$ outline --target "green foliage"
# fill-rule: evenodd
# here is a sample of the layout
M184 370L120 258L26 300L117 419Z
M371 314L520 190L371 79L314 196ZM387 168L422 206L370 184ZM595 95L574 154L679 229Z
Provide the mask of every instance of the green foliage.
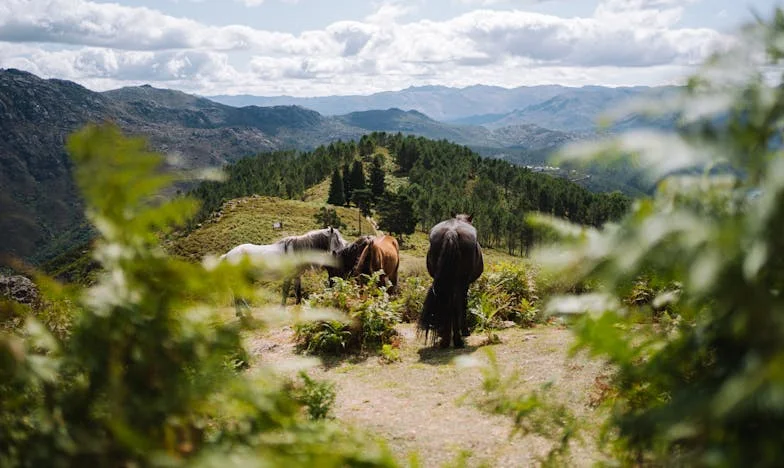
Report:
M539 301L533 269L525 262L518 263L499 263L488 265L483 274L474 284L469 291L469 308L478 331L486 331L498 327L502 321L512 321L522 326L530 327L542 321L542 315L536 305Z
M403 235L409 235L414 233L417 221L414 211L413 202L407 195L387 192L377 206L377 210L379 218L378 224L380 229L398 237L402 238Z
M385 344L390 344L397 333L394 327L400 321L385 288L377 285L380 276L378 272L368 279L368 286L362 287L354 281L335 278L333 286L318 294L311 295L309 302L310 307L320 307L335 308L347 315L347 322L331 320L300 324L295 327L295 335L300 350L315 354L341 354L374 351L378 350Z
M397 347L392 344L384 344L381 348L380 352L383 359L388 363L397 362L401 360L399 346Z
M168 258L157 243L160 235L183 223L198 209L194 200L182 198L163 203L157 193L175 178L162 170L163 157L147 152L143 140L123 138L116 126L89 127L70 137L68 147L74 162L76 179L88 206L88 216L100 235L93 252L103 269L93 287L70 296L79 298L67 338L53 335L33 317L28 319L22 332L0 335L0 464L6 466L223 466L228 458L252 466L298 466L317 463L322 466L394 466L387 452L377 444L329 425L311 423L300 416L300 405L286 391L282 380L264 368L252 375L236 372L247 361L240 332L253 321L229 322L219 315L217 304L226 303L229 290L253 298L251 264L234 266L212 260L198 265Z
M360 139L358 146L359 153L360 157L366 157L372 155L375 148L375 142L372 136L368 135L363 135Z
M393 304L398 315L403 322L410 323L416 322L420 316L431 280L423 276L406 276L398 285L399 289Z
M347 199L356 204L355 195L357 191L366 189L367 185L366 177L364 171L362 162L359 160L354 160L348 176L350 181L350 190L347 195Z
M334 383L322 381L318 381L310 377L304 370L298 374L302 381L301 386L295 387L294 391L296 400L303 404L307 411L309 418L313 420L329 419L336 399L336 393Z
M343 178L340 171L336 168L333 172L330 183L327 203L337 206L343 206L346 202L343 184Z
M379 154L374 157L370 172L369 179L370 186L374 199L378 200L382 197L386 190L385 179L385 172L383 166L383 156Z
M321 207L318 213L313 217L316 221L322 228L326 228L331 226L337 229L342 229L346 228L345 222L343 223L336 210L331 208Z
M373 198L372 192L368 189L364 188L362 189L354 189L352 196L352 200L356 205L360 211L363 216L370 216Z
M574 324L580 347L608 359L616 370L612 378L617 392L606 403L611 409L607 430L614 454L622 463L694 466L781 466L782 427L784 423L784 330L782 288L784 284L784 241L784 159L781 148L781 123L784 119L784 92L780 75L772 76L766 70L779 68L784 57L784 12L777 10L774 21L747 28L735 49L708 62L701 73L691 79L687 90L672 102L657 103L649 112L675 112L681 117L678 134L632 133L571 151L569 156L611 159L633 154L654 180L661 178L654 199L640 200L621 224L597 231L572 227L551 220L551 224L574 242L570 250L562 246L542 253L564 277L574 280L599 278L602 296L595 294L552 303L551 310L561 313L588 312ZM653 298L654 305L670 304L678 316L667 325L639 325L620 300L630 283L652 273L659 282L679 286L680 292L666 291ZM632 302L649 300L655 289L643 284L635 287ZM721 163L732 170L710 170ZM748 197L757 190L758 198Z

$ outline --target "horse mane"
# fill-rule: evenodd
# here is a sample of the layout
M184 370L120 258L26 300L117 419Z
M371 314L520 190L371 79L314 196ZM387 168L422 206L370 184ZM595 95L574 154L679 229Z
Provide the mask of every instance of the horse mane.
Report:
M369 266L371 252L373 248L372 247L373 240L371 239L367 244L353 267L354 273L358 275L359 274L371 274L371 269Z
M361 256L361 255L367 247L373 241L373 236L363 236L336 252L342 263L341 268L346 272L352 271L355 267L357 263L357 258ZM353 260L349 266L347 260Z
M295 235L286 237L275 243L283 244L285 251L314 250L322 250L327 251L331 249L331 237L336 236L340 245L345 246L346 242L340 233L337 229L333 229L331 234L329 231L329 228L313 230L301 235Z

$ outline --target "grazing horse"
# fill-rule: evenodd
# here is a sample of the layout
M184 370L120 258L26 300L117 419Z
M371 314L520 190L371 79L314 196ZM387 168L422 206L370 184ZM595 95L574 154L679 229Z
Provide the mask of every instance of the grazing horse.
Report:
M371 243L373 236L362 236L353 242L338 250L333 250L332 253L334 261L333 265L324 267L328 271L329 281L329 287L333 286L333 282L332 278L337 277L346 279L353 273L357 262L367 246Z
M397 289L399 260L399 246L398 242L394 237L386 235L382 235L371 240L358 259L354 268L354 274L358 276L362 274L371 275L375 272L381 270L383 271L379 280L380 285L385 286L388 278L391 284L389 292L395 292Z
M245 256L267 258L295 253L303 253L309 251L318 251L329 252L342 249L347 243L343 238L338 230L330 226L324 229L314 230L302 235L286 237L272 244L265 245L243 244L235 247L220 257L234 263L238 262ZM292 280L294 279L296 303L300 303L302 298L301 281L301 274L305 269L317 265L307 264L296 270L293 276L284 279L282 302L285 306Z
M434 281L428 291L418 325L420 331L424 331L426 340L432 331L434 343L438 333L440 347L447 348L453 339L456 349L464 346L463 336L467 336L469 332L467 325L467 295L470 284L481 276L484 266L481 248L477 240L477 231L471 224L473 216L461 214L451 219L440 222L432 228L429 235L430 247L427 256L427 269Z
M376 271L383 270L380 280L381 285L385 285L388 278L391 284L390 292L394 292L397 288L399 260L399 248L397 240L393 236L383 235L378 237L370 236L361 237L341 250L333 252L336 266L326 267L330 277L330 286L332 286L332 277L346 278L350 276L371 275Z

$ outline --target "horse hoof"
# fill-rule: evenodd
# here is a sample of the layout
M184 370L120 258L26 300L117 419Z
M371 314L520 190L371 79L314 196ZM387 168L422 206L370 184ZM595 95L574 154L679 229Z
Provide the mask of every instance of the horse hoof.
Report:
M457 338L454 341L454 347L457 348L464 348L465 346L464 340Z

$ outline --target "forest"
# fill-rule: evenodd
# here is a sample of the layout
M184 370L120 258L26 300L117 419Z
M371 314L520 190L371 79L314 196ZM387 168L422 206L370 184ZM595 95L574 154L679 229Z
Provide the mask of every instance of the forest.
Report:
M311 186L331 177L330 203L372 207L376 208L382 224L396 215L399 210L407 208L412 213L419 229L426 231L434 224L456 212L474 213L483 246L505 248L512 254L523 254L529 251L534 241L535 233L525 225L525 216L532 212L549 214L576 223L598 227L610 220L617 220L629 208L631 199L619 192L594 193L568 180L540 173L499 160L481 157L469 148L446 141L435 141L420 137L375 132L362 137L360 141L338 141L309 152L290 151L265 153L243 159L227 167L225 180L204 182L191 191L191 195L202 201L202 208L192 225L207 217L228 200L255 194L297 199ZM379 174L405 178L407 182L392 190L379 182ZM387 230L397 234L411 234L413 227L387 223ZM366 204L355 192L368 189L369 200ZM335 185L342 186L342 193L336 189Z

